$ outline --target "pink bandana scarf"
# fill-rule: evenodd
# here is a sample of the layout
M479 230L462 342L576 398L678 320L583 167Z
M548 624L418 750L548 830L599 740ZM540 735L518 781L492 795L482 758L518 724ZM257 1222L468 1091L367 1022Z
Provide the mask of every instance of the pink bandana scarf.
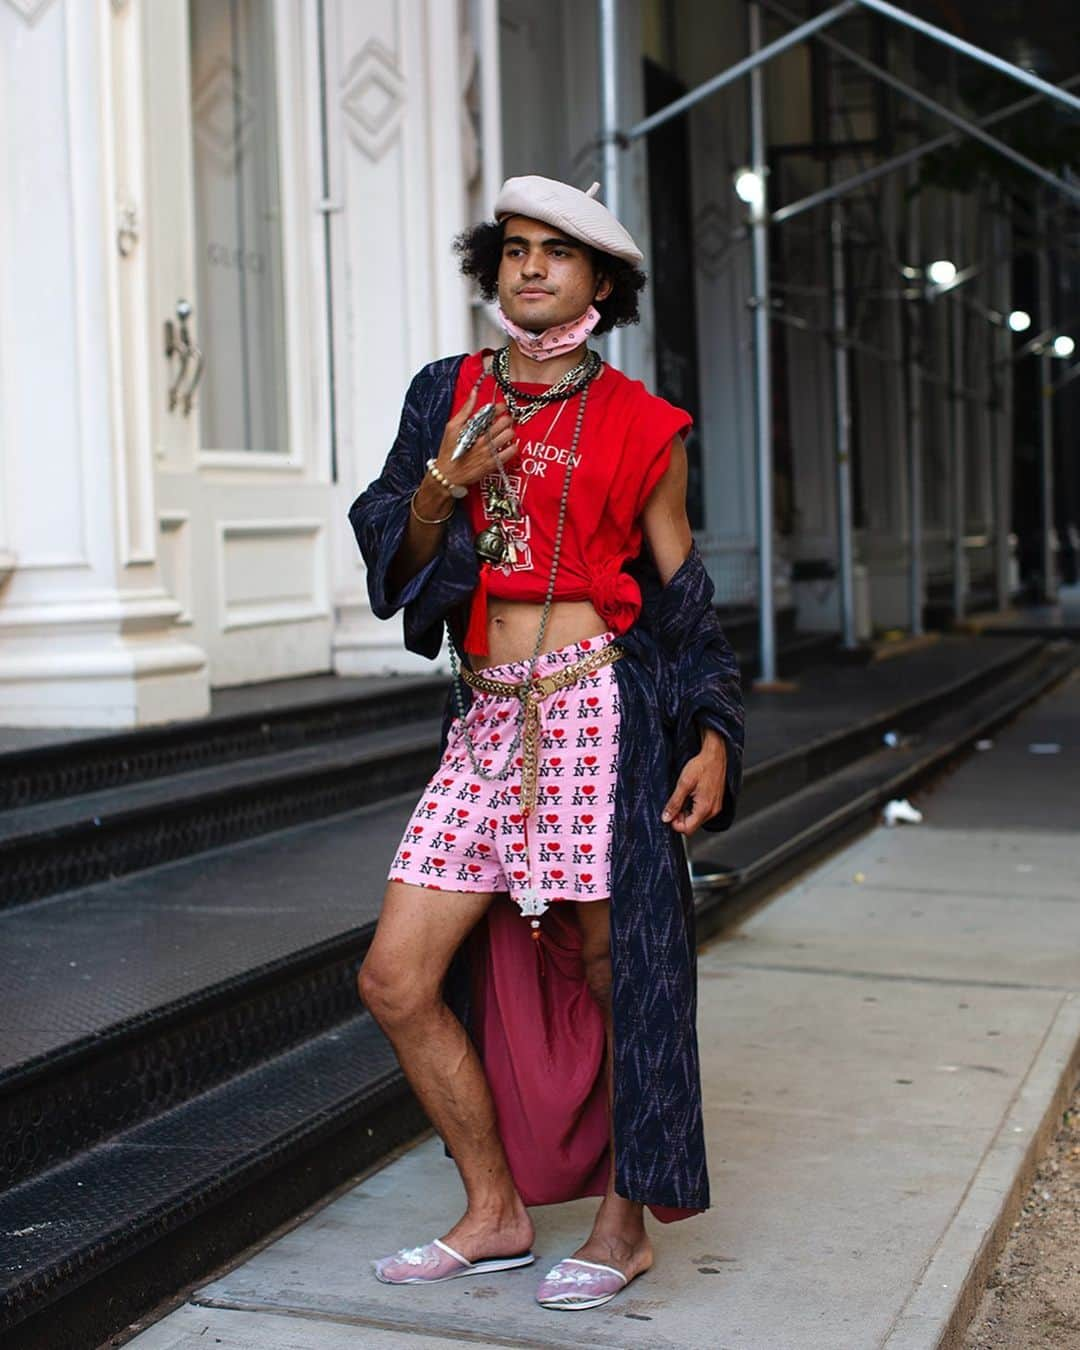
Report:
M504 330L514 339L523 355L538 362L567 354L582 344L592 333L601 317L599 312L591 303L587 310L574 321L553 326L540 333L535 333L521 327L507 316L500 305L497 309L497 317Z

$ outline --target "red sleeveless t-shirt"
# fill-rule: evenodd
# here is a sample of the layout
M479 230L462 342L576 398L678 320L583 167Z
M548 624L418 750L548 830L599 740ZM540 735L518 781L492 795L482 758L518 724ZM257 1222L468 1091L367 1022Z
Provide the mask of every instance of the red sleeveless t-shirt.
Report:
M639 553L642 535L638 519L646 501L670 463L672 440L692 427L691 416L607 364L590 385L570 490L554 596L556 600L590 600L605 624L617 635L626 631L640 615L641 595L637 582L620 568ZM546 598L561 496L582 395L543 408L517 430L520 449L504 466L521 504L522 521L512 527L517 559L498 567L482 562L464 644L465 652L487 656L487 596L540 602ZM501 397L493 376L482 372L486 349L463 360L454 392L451 416L457 413L482 375L476 407ZM471 485L464 502L475 535L492 523L484 507L483 482L502 483L497 469L490 477ZM524 392L543 392L545 384L516 384Z

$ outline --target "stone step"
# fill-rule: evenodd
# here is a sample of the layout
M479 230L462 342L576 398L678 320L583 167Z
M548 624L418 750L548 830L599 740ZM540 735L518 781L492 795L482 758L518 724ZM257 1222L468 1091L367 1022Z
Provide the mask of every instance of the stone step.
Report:
M0 818L0 894L3 906L13 906L157 866L170 861L382 800L426 782L437 754L441 721L419 718L399 726L367 730L299 748L268 753L14 809Z
M334 677L310 676L214 691L211 714L203 718L121 731L0 728L0 811L63 798L69 798L329 741L367 731L441 716L448 684L443 676Z
M247 1245L423 1129L426 1123L399 1070L391 1048L368 1014L357 1010L337 1025L194 1098L91 1147L67 1165L53 1168L0 1194L0 1341L7 1350L59 1350L63 1347L95 1347L173 1289Z

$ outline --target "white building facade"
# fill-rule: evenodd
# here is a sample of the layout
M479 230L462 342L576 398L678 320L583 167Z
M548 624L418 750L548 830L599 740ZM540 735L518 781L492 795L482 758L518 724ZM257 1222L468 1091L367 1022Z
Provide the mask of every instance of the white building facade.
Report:
M1 587L0 600L0 721L44 725L131 725L205 714L212 687L332 670L350 673L407 666L398 634L372 621L346 509L383 463L408 379L425 360L469 346L470 297L445 258L451 235L462 227L479 152L467 118L461 71L478 65L465 12L444 0L0 0L0 337Z
M0 722L44 726L129 726L204 715L213 688L327 671L358 674L431 668L402 649L399 625L374 620L346 510L378 472L393 438L405 387L424 362L498 339L458 271L450 241L467 223L486 216L503 175L540 171L587 185L598 174L598 69L595 6L562 0L540 7L518 0L0 0ZM749 256L729 178L746 153L746 88L739 84L696 108L655 151L639 141L624 159L624 219L645 250L653 282L640 326L625 335L623 368L698 410L692 489L694 527L724 603L755 603L754 459ZM746 54L745 5L627 0L620 7L619 92L623 125ZM794 350L788 376L801 382L791 482L802 515L776 535L778 601L790 599L789 560L832 550L831 445L823 357ZM871 493L876 622L904 622L897 581L906 533L894 419L886 418L862 468ZM771 85L770 121L798 120L809 78L806 55L792 53Z

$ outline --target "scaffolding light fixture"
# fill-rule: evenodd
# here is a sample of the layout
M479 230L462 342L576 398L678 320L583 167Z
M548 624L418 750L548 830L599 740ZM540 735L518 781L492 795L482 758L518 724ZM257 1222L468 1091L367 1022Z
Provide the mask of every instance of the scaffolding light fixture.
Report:
M1030 314L1024 310L1014 309L1009 314L1007 318L1007 323L1010 330L1015 333L1021 333L1026 331L1030 328L1032 321Z
M745 203L756 209L760 209L764 203L765 189L763 175L751 168L744 166L736 171L733 180L734 189L737 196Z
M1054 356L1065 359L1072 356L1075 350L1075 341L1071 336L1065 335L1060 335L1056 337L1051 345L1051 351Z
M927 276L931 283L937 286L947 286L956 279L958 269L953 261L946 259L937 259L930 263L927 269Z

